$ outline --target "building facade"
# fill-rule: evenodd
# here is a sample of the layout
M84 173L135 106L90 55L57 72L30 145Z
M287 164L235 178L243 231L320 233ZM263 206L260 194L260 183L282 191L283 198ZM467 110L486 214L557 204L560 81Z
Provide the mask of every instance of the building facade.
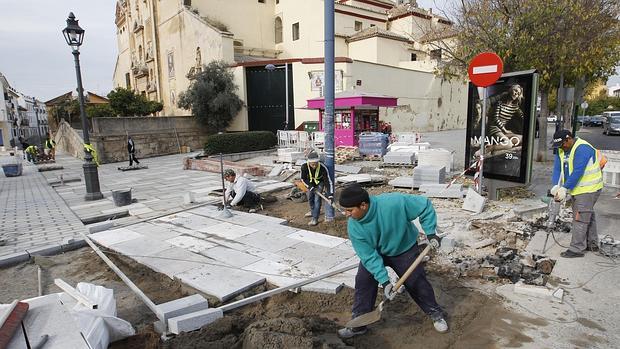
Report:
M5 76L0 73L0 146L9 148L19 144L18 140L21 136L30 143L37 143L40 137L43 142L49 131L47 112L44 103L33 97L27 96L17 91L11 87Z
M230 130L278 129L284 124L287 93L289 97L289 127L299 127L304 121L318 121L318 113L305 108L307 100L321 96L323 87L324 41L323 0L118 0L116 10L117 37L119 52L114 74L114 86L128 88L164 104L163 115L188 115L189 111L176 107L178 95L190 86L194 74L211 61L222 60L230 63L233 68L239 95L246 105L230 126ZM465 127L467 87L464 81L453 79L449 81L435 72L448 59L443 51L454 46L452 23L428 10L418 8L415 1L365 0L336 0L335 7L336 92L355 90L398 97L398 107L381 110L382 121L391 122L395 131L424 131ZM288 71L288 87L285 78L285 66ZM274 65L276 69L265 69L268 64Z

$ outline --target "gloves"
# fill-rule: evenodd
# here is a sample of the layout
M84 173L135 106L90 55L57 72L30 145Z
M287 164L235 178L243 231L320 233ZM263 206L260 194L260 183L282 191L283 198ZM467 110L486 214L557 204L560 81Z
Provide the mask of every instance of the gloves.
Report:
M427 238L431 247L434 249L438 249L441 245L441 239L435 234L430 234L432 235L428 235Z
M552 196L555 196L558 191L561 187L558 185L553 186L550 190L551 191L549 191Z
M563 187L560 187L554 195L554 199L557 201L564 201L567 195L567 189Z
M383 284L384 294L384 298L388 300L393 300L396 294L393 289L394 285L389 281L388 281Z

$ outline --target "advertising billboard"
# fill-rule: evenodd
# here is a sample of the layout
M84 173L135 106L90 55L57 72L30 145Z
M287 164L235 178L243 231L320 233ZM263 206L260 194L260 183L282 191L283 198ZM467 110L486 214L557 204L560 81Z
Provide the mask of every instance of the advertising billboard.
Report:
M519 183L528 183L530 179L533 154L533 146L536 121L537 75L535 70L503 74L495 84L487 87L487 102L485 134L484 178L501 180ZM470 82L468 94L468 107L466 137L465 168L472 166L479 160L481 138L482 100L478 88ZM474 168L469 174L476 173Z

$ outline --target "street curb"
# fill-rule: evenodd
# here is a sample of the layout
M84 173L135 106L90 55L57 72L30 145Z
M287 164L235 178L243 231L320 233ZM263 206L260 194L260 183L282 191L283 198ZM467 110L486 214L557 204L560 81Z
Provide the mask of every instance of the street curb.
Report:
M33 249L28 249L21 252L14 253L0 258L0 268L7 268L30 260L34 256L51 256L88 246L84 239L64 239L65 244L41 246Z

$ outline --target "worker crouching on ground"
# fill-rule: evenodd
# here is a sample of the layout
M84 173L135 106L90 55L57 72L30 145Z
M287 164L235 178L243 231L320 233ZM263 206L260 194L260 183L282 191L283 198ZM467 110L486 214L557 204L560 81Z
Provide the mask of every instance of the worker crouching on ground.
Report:
M310 210L304 217L312 217L311 221L307 224L310 226L317 226L322 204L322 198L315 193L326 191L327 198L333 202L334 188L334 184L327 168L323 163L319 162L319 156L315 151L311 151L307 156L307 163L301 166L301 179L308 189L308 199ZM329 222L334 220L334 210L330 205L326 205L326 216L325 221Z
M569 193L572 198L573 221L571 230L572 236L570 246L567 250L561 253L561 257L568 258L583 257L585 251L598 251L598 238L594 206L600 195L603 185L601 156L594 147L584 140L579 138L574 138L571 132L567 130L558 130L553 137L553 147L558 150L555 159L552 180L553 186L550 191L556 201L564 201Z
M28 162L35 163L37 162L38 152L38 147L35 145L30 145L26 148L25 149L25 154Z
M404 274L423 249L417 245L418 231L412 222L417 217L429 240L436 240L438 246L439 240L436 234L436 213L429 199L421 196L398 193L387 193L370 197L367 191L356 183L343 189L338 202L343 207L348 218L347 231L353 247L360 260L355 282L355 289L352 318L371 312L375 304L379 284L383 285L384 297L392 299L396 291L390 281L386 267L390 267L400 276ZM412 298L431 319L436 330L441 333L448 332L448 326L441 308L437 303L433 289L426 277L424 269L420 264L403 284ZM338 331L338 335L343 339L366 333L366 326L354 328L343 328Z
M233 169L226 169L224 172L224 178L229 184L225 194L225 199L229 206L242 206L250 211L250 213L256 212L256 209L261 206L261 196L255 192L256 188L255 185L243 176L237 177Z

